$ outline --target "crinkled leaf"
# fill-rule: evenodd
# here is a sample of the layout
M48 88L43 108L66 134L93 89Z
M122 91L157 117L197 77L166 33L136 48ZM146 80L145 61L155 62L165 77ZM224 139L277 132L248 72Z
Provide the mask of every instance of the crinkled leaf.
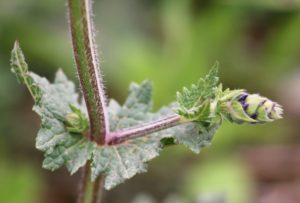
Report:
M197 84L193 84L190 89L184 87L182 92L177 92L177 101L179 105L177 109L177 113L193 121L201 120L203 118L208 115L201 115L207 110L207 104L211 103L211 101L215 98L218 91L218 87L217 87L219 80L218 75L217 77L218 71L218 63L216 62L209 72L204 78L200 78Z
M210 145L214 135L222 122L219 120L217 120L212 123L212 124L208 126L204 126L204 124L202 123L192 122L194 123L188 123L173 127L159 132L165 135L171 135L171 138L173 138L175 143L184 145L194 152L199 153L203 147L209 146ZM173 115L173 111L169 108L165 107L159 111L159 114L166 116L167 115ZM175 103L170 106L174 108Z
M53 84L49 83L48 80L28 71L27 65L22 52L17 42L12 52L12 57L11 61L12 65L12 70L16 75L19 81L25 84L31 93L35 101L34 110L41 118L41 126L36 139L36 148L45 152L45 159L43 163L43 167L48 169L53 170L65 165L71 173L76 172L80 167L84 165L91 155L93 144L89 143L82 135L76 134L70 134L66 129L64 124L65 116L71 112L69 105L72 104L78 107L78 97L73 82L69 81L68 80L62 71L58 71Z

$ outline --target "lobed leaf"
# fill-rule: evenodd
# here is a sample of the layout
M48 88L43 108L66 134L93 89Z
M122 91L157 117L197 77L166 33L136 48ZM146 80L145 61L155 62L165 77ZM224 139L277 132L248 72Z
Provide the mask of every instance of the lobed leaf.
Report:
M67 131L64 123L66 115L71 112L69 105L79 106L78 101L78 95L75 91L75 87L73 82L69 81L61 70L57 72L54 83L52 84L46 79L39 76L31 72L29 72L22 52L17 42L12 52L12 57L11 62L12 66L12 70L20 81L25 84L31 93L35 101L33 109L41 118L41 126L36 139L36 148L45 152L45 159L42 166L50 170L54 170L64 165L66 165L69 171L72 173L76 172L80 167L84 165L91 155L93 144L89 142L86 138L79 134L72 134Z

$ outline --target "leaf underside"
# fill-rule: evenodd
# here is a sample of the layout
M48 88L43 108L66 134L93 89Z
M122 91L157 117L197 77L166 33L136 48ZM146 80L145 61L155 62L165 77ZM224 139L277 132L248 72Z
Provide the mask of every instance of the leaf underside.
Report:
M12 53L12 70L16 75L19 81L27 86L35 101L33 109L41 118L41 126L36 139L36 148L44 152L45 160L44 158L43 167L53 171L65 165L72 175L90 159L91 165L91 177L93 181L101 174L105 174L105 188L110 189L139 173L146 171L146 162L158 156L160 151L163 147L161 140L165 138L172 138L176 144L183 144L198 154L202 147L209 145L218 126L219 125L211 126L206 128L198 123L191 123L178 126L171 128L139 138L128 140L122 143L115 145L111 145L99 146L89 140L84 136L80 134L73 134L68 132L65 126L65 116L71 112L70 104L76 106L86 112L85 106L78 102L78 95L75 91L75 87L73 83L66 78L62 71L57 71L54 83L49 83L48 80L28 71L26 61L17 43ZM165 107L155 113L151 113L152 102L151 97L152 87L150 81L145 81L140 85L134 83L130 85L129 95L123 106L119 105L116 101L111 100L108 107L110 124L110 130L113 131L130 127L143 123L156 120L166 116L174 114L170 107Z

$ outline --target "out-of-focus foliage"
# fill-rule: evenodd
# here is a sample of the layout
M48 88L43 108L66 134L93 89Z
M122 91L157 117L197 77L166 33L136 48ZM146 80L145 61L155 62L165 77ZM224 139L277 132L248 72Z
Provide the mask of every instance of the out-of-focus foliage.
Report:
M110 203L129 202L133 199L132 194L148 191L160 200L164 199L169 192L180 192L178 186L195 163L203 164L207 168L211 168L214 173L205 177L201 176L199 183L216 174L221 174L228 167L222 164L217 167L213 164L204 164L210 159L218 158L220 163L225 163L232 156L239 153L239 149L245 146L251 147L260 144L299 144L299 114L294 113L290 117L289 102L277 90L282 88L282 81L289 81L299 67L300 6L298 1L274 0L233 0L225 1L203 0L199 1L191 0L182 1L162 0L151 1L129 0L103 0L95 2L95 16L99 47L103 61L105 79L109 96L116 98L120 101L124 100L129 82L134 81L140 82L146 78L151 79L154 85L154 104L155 108L174 100L175 92L183 86L188 86L206 72L215 60L220 61L220 74L225 86L238 88L242 87L254 93L259 93L282 104L286 110L283 120L266 125L246 126L232 126L225 123L222 128L216 135L213 145L198 157L180 148L173 148L165 152L163 156L150 165L150 173L136 177L111 193L107 197ZM52 77L59 66L70 76L75 78L67 27L65 2L58 0L35 1L31 0L0 1L0 154L1 160L22 158L40 168L41 155L33 150L34 137L38 128L37 118L31 111L31 100L26 90L15 83L15 78L9 72L9 54L16 38L21 42L29 63L35 72ZM282 91L296 96L299 89L293 88L297 92ZM1 172L0 177L6 177L7 171ZM8 170L17 175L18 171ZM55 178L57 172L50 175ZM164 181L155 182L156 178ZM64 198L60 202L68 202ZM227 184L233 184L230 179ZM20 126L15 126L16 121ZM198 174L202 173L200 168ZM35 176L31 179L39 178Z
M39 188L38 190L40 184L39 177L35 172L32 166L20 166L10 163L9 165L2 160L0 162L0 178L1 182L0 187L0 202L15 203L33 203L37 202L40 197L39 192L40 194Z
M199 199L208 199L210 195L213 203L214 198L220 202L237 203L252 203L253 201L252 196L253 180L251 180L250 175L244 165L242 161L238 158L225 158L223 157L212 160L210 160L205 163L195 167L190 170L187 174L186 181L183 187L184 192L190 201L197 198ZM219 171L221 167L222 171Z

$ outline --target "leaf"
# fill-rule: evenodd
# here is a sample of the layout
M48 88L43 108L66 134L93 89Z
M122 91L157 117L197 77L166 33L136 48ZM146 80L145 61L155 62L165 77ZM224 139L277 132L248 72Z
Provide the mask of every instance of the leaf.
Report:
M203 112L209 111L209 106L206 104L210 104L213 99L215 98L218 91L218 86L219 79L217 75L218 71L218 63L216 62L209 72L204 78L200 78L197 84L193 84L190 89L184 87L182 92L177 92L177 101L179 105L178 109L175 111L180 115L184 117L193 121L202 120L210 114L203 114Z
M200 153L201 149L205 147L210 145L214 135L221 124L221 120L219 120L212 122L210 126L205 126L201 123L193 122L184 124L167 129L160 132L159 133L172 135L172 139L173 138L175 143L184 145L194 152L196 153ZM165 108L167 107L160 109L159 113L165 116L168 115L172 115L172 111L171 108ZM174 108L175 103L170 106Z
M33 81L33 80L28 74L28 66L26 62L25 63L25 58L23 54L21 48L20 50L19 43L17 42L15 42L14 47L12 51L11 58L11 70L16 76L18 81L21 83L26 85L30 93L36 102L38 102L40 98L40 93L39 89L35 84Z
M93 153L92 168L92 179L94 180L98 176L103 173L106 175L105 184L105 189L110 189L137 174L146 171L146 162L158 156L160 151L164 147L160 140L167 138L173 139L176 143L185 145L195 152L200 152L201 148L209 144L217 127L213 129L209 129L201 128L199 124L195 123L191 123L171 128L139 138L128 140L127 141L116 145L108 146L98 146ZM170 107L164 107L156 113L151 113L151 83L148 81L144 81L140 86L134 83L130 86L129 95L123 106L120 106L116 101L112 100L109 105L109 112L111 127L112 131L134 126L138 124L155 120L174 114Z
M80 167L84 165L91 155L93 144L89 142L86 138L79 134L72 134L67 131L64 124L65 118L67 114L72 112L69 105L79 106L78 101L78 97L73 82L69 81L61 70L57 72L54 83L50 84L48 80L28 71L27 65L22 52L17 42L12 52L12 57L11 62L12 66L12 70L16 75L20 82L24 83L31 93L35 101L33 109L41 118L41 126L36 139L36 148L45 152L45 159L42 166L47 169L54 170L64 165L66 165L71 174L77 171Z
M191 150L196 153L200 153L201 149L205 147L210 145L213 138L216 132L220 125L220 123L218 123L209 128L204 128L206 127L201 126L201 124L189 123L191 124L184 124L184 126L176 127L175 128L177 129L173 129L175 139L178 144L182 144L186 146Z

